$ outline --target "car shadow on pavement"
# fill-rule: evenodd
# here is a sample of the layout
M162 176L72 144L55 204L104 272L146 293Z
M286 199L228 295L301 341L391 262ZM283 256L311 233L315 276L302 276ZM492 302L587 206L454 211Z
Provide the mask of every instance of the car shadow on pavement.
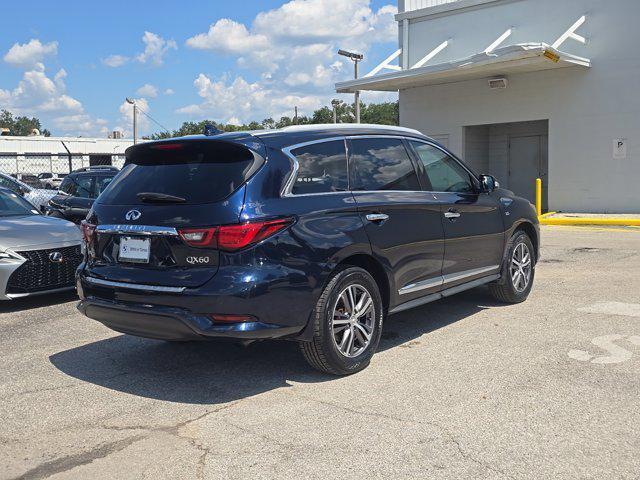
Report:
M0 302L0 313L9 313L56 305L79 300L75 289L63 292L29 297L17 298L10 301Z
M314 371L304 360L295 342L279 341L256 342L245 348L233 343L221 341L173 343L145 339L124 335L120 335L54 354L49 357L52 364L67 375L110 389L143 397L175 402L198 404L215 404L233 401L289 385L288 381L308 383L328 381L338 378ZM417 338L474 314L483 309L498 306L484 289L475 290L390 317L385 326L378 351L384 351L413 341Z

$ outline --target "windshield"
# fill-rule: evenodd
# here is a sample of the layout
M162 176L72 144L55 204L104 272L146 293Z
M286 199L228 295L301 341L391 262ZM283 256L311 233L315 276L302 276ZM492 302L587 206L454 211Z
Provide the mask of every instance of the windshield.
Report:
M14 193L3 190L0 193L0 217L33 215L37 215L40 213L31 204L18 195Z
M227 197L244 184L256 164L256 158L252 152L242 145L211 141L168 144L155 144L139 146L127 154L127 164L105 189L98 201L103 204L116 205L137 205L159 201L166 202L171 198L178 199L183 204L201 204L218 202Z

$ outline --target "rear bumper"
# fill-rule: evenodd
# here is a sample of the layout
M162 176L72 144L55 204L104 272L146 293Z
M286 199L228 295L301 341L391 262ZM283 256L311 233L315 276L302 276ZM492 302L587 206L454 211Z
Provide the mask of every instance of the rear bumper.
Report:
M209 317L202 315L195 315L183 309L122 302L108 301L91 297L86 297L78 305L78 310L88 317L98 321L113 330L123 333L142 337L166 340L203 340L215 338L228 338L250 340L286 337L296 334L301 328L297 327L289 327L259 322L249 322L233 324L215 324Z
M85 315L116 331L143 337L171 340L193 340L223 337L248 340L289 337L299 339L306 326L314 305L316 292L308 286L304 287L306 278L298 275L296 280L292 279L291 272L281 268L244 269L239 267L221 268L211 281L198 288L149 286L133 283L124 283L98 279L89 275L81 266L77 274L77 290L81 300L78 309ZM211 314L230 315L251 315L257 321L240 323L213 322Z

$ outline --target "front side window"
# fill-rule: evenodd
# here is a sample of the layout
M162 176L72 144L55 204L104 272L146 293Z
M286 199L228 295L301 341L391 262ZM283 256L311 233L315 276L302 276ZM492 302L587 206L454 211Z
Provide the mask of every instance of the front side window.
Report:
M475 192L470 173L465 170L460 164L447 154L441 150L431 145L420 142L410 141L424 167L426 175L431 185L431 190L438 192L471 193Z
M354 181L353 190L393 190L416 191L421 189L415 169L401 139L391 138L363 138L361 139L352 139L350 149L350 159L354 172Z
M342 191L348 190L348 172L345 146L343 140L336 140L308 145L291 151L298 163L298 172L292 190L293 195Z

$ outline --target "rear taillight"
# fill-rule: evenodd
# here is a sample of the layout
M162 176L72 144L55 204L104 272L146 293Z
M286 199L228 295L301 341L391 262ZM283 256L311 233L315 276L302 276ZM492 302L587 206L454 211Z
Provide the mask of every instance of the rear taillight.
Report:
M284 229L293 223L293 219L289 218L263 221L255 221L234 225L225 225L217 227L193 229L183 229L179 230L180 237L189 245L195 247L204 247L215 248L227 251L236 251L257 243L275 234Z
M87 245L91 244L96 229L96 225L90 223L85 220L83 220L80 225L82 236L84 241Z

